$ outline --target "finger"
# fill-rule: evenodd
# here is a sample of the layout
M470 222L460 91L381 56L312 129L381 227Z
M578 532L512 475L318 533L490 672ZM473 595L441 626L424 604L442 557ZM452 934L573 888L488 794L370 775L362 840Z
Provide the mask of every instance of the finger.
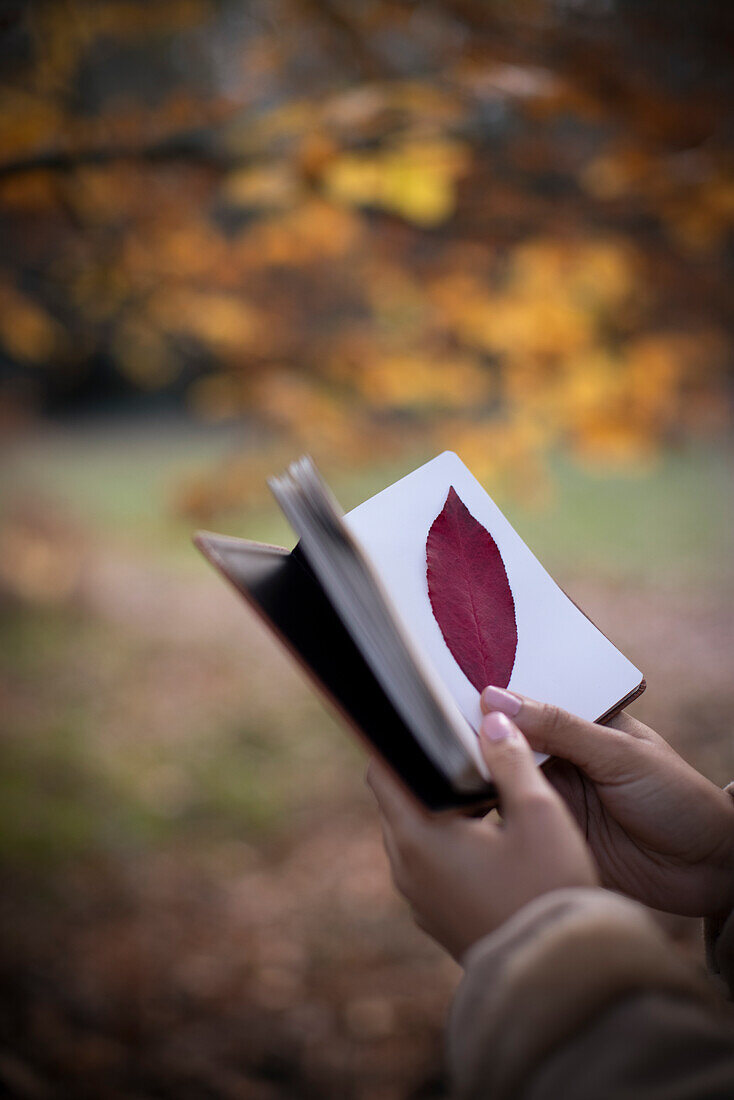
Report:
M663 740L658 734L649 727L637 720L623 709L603 724L622 732L634 738L648 741L659 742Z
M382 816L381 821L381 831L384 847L386 852L394 874L395 874L400 864L400 857L399 850L389 823Z
M381 830L383 843L390 865L392 876L396 886L402 870L402 862L398 845L391 828L383 814L380 820Z
M593 785L586 781L582 772L577 766L559 757L555 757L547 764L542 767L543 773L550 784L569 809L579 826L585 831L587 827L590 809L590 800L593 796Z
M372 790L382 814L392 829L403 832L424 824L428 816L426 812L412 795L408 793L387 767L373 758L369 763L365 778L367 784Z
M531 803L536 803L540 800L554 802L558 797L537 766L528 742L513 721L505 715L495 712L483 717L480 730L480 743L483 756L488 766L491 778L499 793L503 818L509 821Z
M626 735L638 736L646 728L627 715L618 728L592 723L550 704L541 703L507 690L489 686L481 694L481 706L484 713L499 712L509 716L527 738L534 750L571 761L589 774L606 767L629 743Z

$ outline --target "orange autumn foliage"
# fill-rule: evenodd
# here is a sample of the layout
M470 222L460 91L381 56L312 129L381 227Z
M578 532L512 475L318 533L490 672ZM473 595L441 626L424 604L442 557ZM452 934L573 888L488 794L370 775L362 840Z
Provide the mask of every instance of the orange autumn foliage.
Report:
M29 47L8 79L0 120L0 350L11 369L0 402L81 384L94 364L137 393L186 390L189 405L199 417L258 422L273 447L312 449L327 463L369 461L375 454L453 446L484 478L528 495L543 496L548 453L564 449L584 461L634 466L686 434L721 429L728 419L726 333L734 190L726 144L699 138L720 124L721 108L710 94L681 96L664 71L648 73L643 86L625 52L623 32L636 16L618 16L613 94L602 77L609 59L589 52L561 17L549 37L565 49L557 53L529 30L525 57L513 43L513 14L498 7L442 4L409 23L415 61L405 45L406 14L397 3L370 9L337 4L339 19L285 0L283 25L237 19L228 6L204 0L56 4L43 0L19 16ZM251 481L233 460L231 492L217 495L235 504ZM391 50L404 50L397 68L384 59Z

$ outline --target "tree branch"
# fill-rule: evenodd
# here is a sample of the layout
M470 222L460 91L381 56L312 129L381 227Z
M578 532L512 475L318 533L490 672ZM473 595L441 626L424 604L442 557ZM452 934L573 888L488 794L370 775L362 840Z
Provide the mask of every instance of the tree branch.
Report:
M148 145L122 145L95 147L71 151L57 150L48 150L0 163L0 180L39 170L66 172L88 165L102 165L122 161L144 161L152 163L181 161L195 163L223 171L251 162L251 158L237 155L196 139L181 136Z

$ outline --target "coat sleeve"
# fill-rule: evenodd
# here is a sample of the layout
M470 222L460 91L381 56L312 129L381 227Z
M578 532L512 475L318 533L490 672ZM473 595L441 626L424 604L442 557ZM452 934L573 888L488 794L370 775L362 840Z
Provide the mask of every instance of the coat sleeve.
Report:
M675 1100L734 1096L734 1030L709 982L687 960L675 952L642 906L601 889L557 890L530 903L503 926L474 945L465 959L465 974L452 1007L448 1035L450 1071L456 1100L554 1100L561 1095L566 1100L617 1100L621 1096Z
M719 919L708 919L704 921L704 938L707 967L711 976L718 981L722 995L734 1002L734 911L726 917Z
M734 1001L734 912L719 918L712 918L704 921L704 936L707 966L711 975L719 980L724 994ZM734 798L734 782L725 788Z

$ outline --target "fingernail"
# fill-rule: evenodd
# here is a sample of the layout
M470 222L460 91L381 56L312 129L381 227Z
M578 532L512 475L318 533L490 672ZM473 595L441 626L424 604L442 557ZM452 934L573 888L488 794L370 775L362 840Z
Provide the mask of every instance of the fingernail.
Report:
M482 693L482 698L486 706L487 706L506 715L515 716L519 713L522 705L522 701L518 696L511 692L494 686L487 686Z
M503 741L515 735L515 726L505 714L496 711L483 718L481 725L481 733L487 739L493 742Z

